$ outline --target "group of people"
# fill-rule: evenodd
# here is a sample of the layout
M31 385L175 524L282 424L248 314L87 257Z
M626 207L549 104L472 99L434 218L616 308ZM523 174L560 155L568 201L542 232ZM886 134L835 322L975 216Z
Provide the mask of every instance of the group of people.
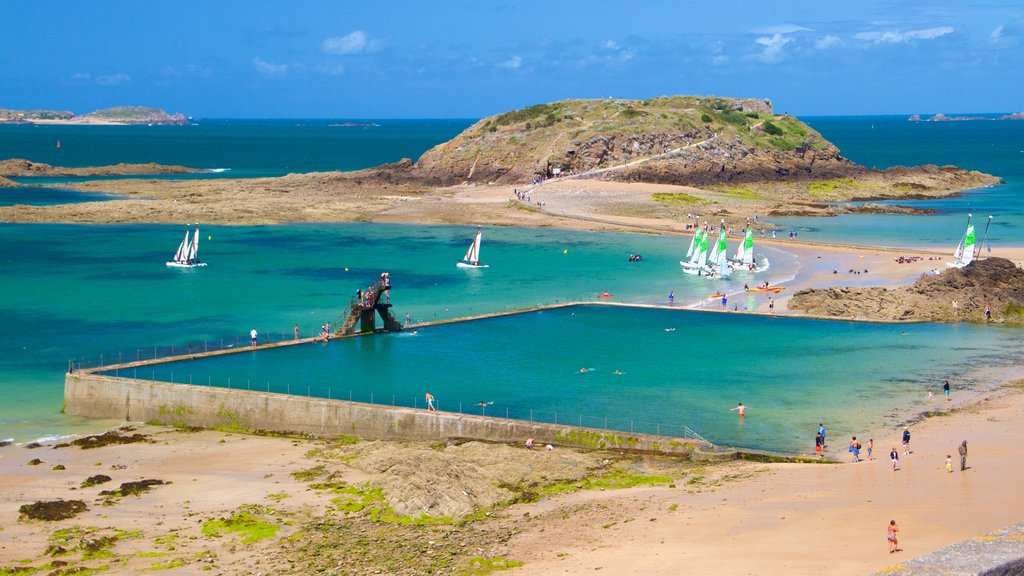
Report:
M629 262L637 262L642 261L643 257L639 254L630 254L629 257Z

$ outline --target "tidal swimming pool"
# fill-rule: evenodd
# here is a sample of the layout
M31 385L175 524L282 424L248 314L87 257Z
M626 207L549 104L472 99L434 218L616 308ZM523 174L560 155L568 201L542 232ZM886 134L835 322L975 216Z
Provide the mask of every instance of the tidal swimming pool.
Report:
M717 444L794 452L808 451L819 421L825 421L833 439L861 435L890 423L886 418L922 403L928 387L938 390L943 378L950 378L957 388L976 385L967 378L974 367L1009 364L1024 351L1024 344L1012 330L959 324L875 324L711 313L666 309L606 307L585 305L423 328L414 333L385 334L149 366L121 375L175 382L269 391L422 408L425 392L435 395L440 410L662 434L678 436L685 425ZM740 401L749 407L745 419L730 410Z

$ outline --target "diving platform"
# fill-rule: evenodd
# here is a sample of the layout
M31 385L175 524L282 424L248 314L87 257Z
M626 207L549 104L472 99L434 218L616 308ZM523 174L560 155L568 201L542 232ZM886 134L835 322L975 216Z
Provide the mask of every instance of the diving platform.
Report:
M351 297L348 305L336 321L335 325L339 326L334 333L334 337L347 336L377 332L376 319L379 314L383 324L381 331L388 332L398 332L402 331L402 325L393 314L390 299L391 286L389 273L385 272L380 275L377 281L364 292L360 292L355 296Z

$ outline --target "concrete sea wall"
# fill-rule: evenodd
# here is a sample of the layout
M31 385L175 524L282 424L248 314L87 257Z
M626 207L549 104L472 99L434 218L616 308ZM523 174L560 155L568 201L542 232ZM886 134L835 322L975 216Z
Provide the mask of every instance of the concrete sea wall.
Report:
M640 434L445 412L438 412L264 392L170 383L102 375L85 372L70 372L65 377L65 412L74 415L243 431L267 431L302 434L327 438L348 434L371 439L399 439L429 441L446 441L452 439L473 439L522 445L529 438L535 438L537 444L653 452L690 456L697 448L710 448L699 440Z

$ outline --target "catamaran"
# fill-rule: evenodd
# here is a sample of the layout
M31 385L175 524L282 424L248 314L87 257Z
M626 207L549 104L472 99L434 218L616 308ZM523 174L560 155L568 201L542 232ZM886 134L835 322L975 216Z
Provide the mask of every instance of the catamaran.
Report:
M695 275L703 275L708 273L707 264L708 257L707 240L708 233L702 229L698 229L691 246L691 250L689 254L689 259L680 261L684 273Z
M959 242L954 254L955 262L947 263L947 267L962 268L970 263L975 258L975 231L971 220L973 215L969 213L966 231Z
M719 236L709 258L711 263L708 267L708 277L719 278L728 278L731 274L732 270L728 261L727 254L728 249L727 244L727 234L724 222L720 229Z
M746 270L752 272L759 272L767 269L770 265L767 258L762 258L762 263L759 265L755 263L753 251L754 240L752 227L748 226L745 231L745 235L738 246L734 258L729 261L735 270Z
M206 266L206 264L198 259L199 230L198 225L195 230L193 239L190 241L188 229L186 230L184 238L182 242L179 246L172 261L166 262L167 267L188 268Z
M485 268L490 266L481 263L479 258L480 254L480 248L482 235L482 231L478 228L474 239L462 260L456 264L457 267L464 268Z

